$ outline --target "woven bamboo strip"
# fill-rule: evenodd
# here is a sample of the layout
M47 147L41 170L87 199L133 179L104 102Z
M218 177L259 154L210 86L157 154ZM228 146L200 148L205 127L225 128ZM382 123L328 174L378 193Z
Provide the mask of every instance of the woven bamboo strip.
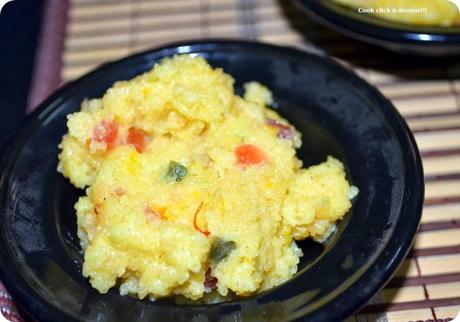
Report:
M194 26L199 26L202 18L200 13L189 13L191 14L180 15L158 16L144 16L140 15L138 19L136 19L136 25L142 30L158 30L171 29L175 30L179 27Z
M237 4L237 1L233 0L204 0L207 4L211 6L212 5L232 4ZM273 2L270 0L265 0L267 5L269 5ZM148 0L143 0L146 1L150 1Z
M436 316L439 319L452 319L456 317L460 314L460 305L458 305L454 306L442 307L434 308L434 309Z
M153 10L173 9L178 13L186 14L187 12L183 10L184 7L188 8L193 6L199 9L201 8L201 0L185 0L163 1L153 1L139 1L138 4L141 11L148 11L151 16L155 13L151 11Z
M113 34L93 33L84 37L72 37L71 41L67 42L68 46L72 47L73 46L77 47L80 46L90 46L95 43L100 45L105 44L117 44L121 43L126 42L130 39L131 35L129 31L130 30L126 30L121 32Z
M460 254L455 254L451 255L433 256L426 257L422 257L418 259L419 264L422 275L432 275L445 274L459 272L460 264Z
M293 45L297 45L302 42L302 36L299 34L294 33L290 34L280 34L266 35L262 35L259 39L262 41L275 44Z
M409 119L407 121L412 131L431 130L446 128L453 127L460 127L460 113L456 114L426 117L421 118Z
M79 47L87 49L93 48L115 47L119 47L125 45L129 42L130 36L130 32L123 32L123 33L111 35L94 35L94 37L76 38L69 38L66 44L66 48L70 50L74 49Z
M431 80L435 78L443 79L447 79L447 73L441 68L416 68L409 66L407 60L401 60L397 66L398 61L394 61L393 65L388 65L388 60L384 60L384 64L381 66L379 66L378 62L373 63L370 61L370 65L374 67L371 70L372 82L381 85L395 83L393 82L407 81L408 79L420 81L421 80Z
M417 266L414 259L405 259L398 270L395 274L396 277L401 277L405 276L414 277L418 275Z
M162 41L173 41L178 39L197 38L201 35L201 31L200 26L195 27L185 28L171 30L151 31L140 31L137 35L136 39L137 43L154 41L158 42Z
M254 1L258 6L269 5L279 5L279 0L254 0ZM286 2L288 5L290 4Z
M182 37L179 35L175 36L173 36L169 38L164 38L152 40L134 44L131 49L131 52L134 53L151 49L152 48L159 46L161 46L170 42L179 41L189 39L188 37Z
M438 284L456 282L460 282L460 271L455 273L435 275L419 276L408 277L410 276L396 276L392 279L391 279L387 285L388 288L402 288L410 286L416 286L434 284Z
M76 7L77 6L82 6L93 5L95 4L94 0L71 0L71 5ZM125 0L101 0L96 3L107 3L120 2Z
M263 31L268 30L277 30L279 34L280 33L291 33L291 30L289 22L282 20L275 20L269 21L271 20L265 21L266 20L258 22L257 26L263 30Z
M75 47L70 47L66 41L66 51L74 53L81 52L95 51L108 49L107 50L124 48L128 46L129 47L131 42L127 41L122 41L124 42L117 41L119 42L107 43L97 43L93 42L89 44L85 44L81 45L81 44ZM128 40L132 37L135 37L131 34L130 33Z
M421 151L445 150L449 149L460 148L460 130L447 130L443 131L420 133L416 133L415 136L418 146Z
M401 311L387 312L386 317L388 322L400 322L417 321L421 321L428 320L433 318L431 310L429 308L425 309L407 310Z
M448 94L446 95L433 96L423 97L413 97L401 99L393 99L392 101L396 107L404 116L426 114L431 114L445 112L452 112L457 111L457 107L455 98L453 94Z
M202 3L206 5L208 10L219 11L235 11L235 12L239 10L237 1L212 1L208 0L208 2L206 2Z
M407 81L390 84L384 84L379 87L383 94L389 97L389 98L406 96L423 95L427 93L434 94L451 94L451 85L449 81L443 80L424 80L420 81Z
M410 287L398 288L387 288L381 291L381 296L384 303L396 303L414 301L424 300L425 298L424 290L423 286L408 286Z
M131 11L133 5L128 0L123 2L102 4L97 6L84 7L82 6L71 6L69 13L70 19L74 19L82 17L99 17L101 16L110 17L111 15L124 14Z
M415 241L414 246L416 249L433 248L437 247L454 246L460 246L460 227L455 229L451 229L438 231L432 231L422 232L418 233Z
M231 24L230 25L212 26L209 27L207 31L208 32L208 36L221 37L235 37L239 35L240 31L239 26Z
M460 93L460 80L456 80L452 83L454 83L454 88L455 88L457 93Z
M273 3L269 4L260 6L256 6L255 11L256 9L258 19L263 20L261 19L268 18L281 18L285 19L284 15L285 13L282 7L277 5Z
M78 77L88 72L93 69L96 65L94 66L89 66L73 67L69 67L65 66L62 75L63 80L65 81L69 81Z
M337 42L334 34L326 33L317 34L313 34L307 38L300 31L292 30L292 29L287 31L283 29L270 26L266 26L266 27L258 29L258 36L273 35L278 35L287 37L294 34L296 35L300 35L299 42L296 44L301 45L305 42L310 43L314 40L317 44L320 43L330 43L328 47L332 47L343 46L342 42ZM317 50L323 50L318 47Z
M423 210L422 219L421 223L426 223L442 221L460 220L460 203L453 203L451 204L437 205L429 206L425 206Z
M300 33L289 29L289 27L285 25L274 23L270 24L269 24L259 31L259 36L262 37L272 35L281 35L285 36L296 35L301 35ZM300 37L298 43L299 44L301 44L303 40L303 37Z
M233 20L234 24L238 24L239 14L235 11L217 11L211 10L202 16L209 20L208 21L209 25L212 26L218 24L222 24L222 21L226 21Z
M452 283L447 283L428 285L426 286L430 299L451 298L460 297L460 282L450 282Z
M71 5L75 7L89 7L105 5L121 3L125 3L133 0L71 0ZM136 0L134 1L138 1L140 0Z
M455 197L460 196L460 180L444 180L446 181L428 182L425 185L425 199L438 198L444 198Z
M160 41L150 42L136 43L132 46L131 50L133 53L142 51L147 50L158 45L160 42L161 44L161 39Z
M460 155L454 155L450 156L445 156L434 158L423 158L423 164L425 176L429 176L446 174L455 173L460 173Z
M311 20L304 19L303 16L296 15L292 15L292 11L288 12L280 7L278 6L260 6L255 9L257 22L265 21L270 20L279 20L294 23L298 26L301 25L308 25L310 26L314 24Z
M72 38L80 36L86 36L90 33L112 33L116 30L127 30L130 28L131 20L130 16L128 14L124 17L112 20L96 20L88 22L82 23L74 22L76 23L69 23L67 28L68 38Z
M204 17L205 13L198 10L188 11L184 12L180 12L176 10L171 11L165 14L152 15L140 8L135 11L137 15L135 21L145 23L152 23L158 21L162 21L177 22L179 23L183 21L187 21L192 19L194 20L198 20ZM221 14L230 14L229 11L222 11Z
M124 3L131 0L128 0L82 0L71 0L71 2L72 6L79 7L89 7L103 5L119 3Z
M201 13L205 14L208 10L221 11L237 11L238 9L235 4L226 4L208 5L203 2L200 6L195 3L187 3L182 6L181 11L177 9L172 6L165 6L151 7L151 4L147 4L136 7L141 11L144 16L148 15L153 16L163 16L192 13Z
M128 46L121 48L101 49L97 50L87 51L80 52L66 51L64 55L64 64L72 64L76 65L76 63L80 65L85 65L83 64L89 65L96 60L99 61L109 61L118 58L120 58L127 55L129 51Z

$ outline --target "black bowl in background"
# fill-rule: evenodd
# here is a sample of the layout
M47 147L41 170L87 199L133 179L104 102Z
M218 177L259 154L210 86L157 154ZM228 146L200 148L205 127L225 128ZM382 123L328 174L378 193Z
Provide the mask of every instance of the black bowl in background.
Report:
M415 142L407 126L390 102L375 89L357 76L329 59L293 49L251 42L210 40L175 44L145 52L105 65L62 88L45 102L29 117L15 139L9 143L0 166L0 276L21 308L38 321L187 321L194 319L206 321L227 320L249 321L253 320L282 321L302 319L316 321L337 321L345 318L357 310L388 281L408 252L419 224L424 190L422 166ZM254 296L214 305L182 305L167 301L150 302L119 295L114 289L104 296L93 290L81 274L82 257L76 234L76 221L73 204L82 192L75 189L56 170L59 141L66 130L66 115L79 109L80 102L85 98L98 97L117 80L128 79L147 70L164 57L181 53L204 56L214 67L221 67L235 78L237 91L241 91L243 83L252 80L262 82L273 91L279 112L295 125L303 135L304 144L299 154L306 165L322 161L331 153L345 163L349 180L361 189L349 214L339 224L338 230L324 246L311 242L300 243L305 253L296 276L273 289Z
M338 32L361 41L373 44L397 52L407 54L412 54L424 56L450 56L460 54L460 27L441 27L419 26L399 23L386 20L374 16L358 13L356 10L342 6L330 0L292 0L296 6L309 15L314 19L328 27Z

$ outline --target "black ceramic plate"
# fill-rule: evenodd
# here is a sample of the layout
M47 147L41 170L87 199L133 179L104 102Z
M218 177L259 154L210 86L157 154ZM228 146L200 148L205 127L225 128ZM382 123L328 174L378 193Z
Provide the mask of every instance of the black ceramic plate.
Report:
M41 321L121 321L189 321L194 317L198 320L279 321L306 319L314 321L329 321L340 320L356 311L391 277L409 250L419 223L423 196L423 176L421 163L414 140L402 118L388 100L375 89L349 71L328 59L297 50L250 42L230 41L208 41L176 44L132 56L104 66L62 88L29 117L20 132L8 146L1 165L0 198L0 276L19 305L35 319ZM66 130L66 115L79 109L80 102L85 98L98 97L117 80L124 80L146 71L161 59L178 53L204 56L214 67L221 67L235 78L238 92L244 82L255 80L265 84L273 91L277 110L302 132L304 144L299 153L306 165L323 161L329 153L345 162L349 179L361 190L351 211L340 224L337 232L324 246L311 242L300 243L305 254L296 275L288 282L256 296L214 305L180 305L169 301L149 302L121 296L114 290L105 295L97 293L81 275L82 258L76 235L76 221L73 205L82 192L75 189L56 170L59 141Z
M294 3L302 10L321 23L339 32L356 39L383 47L397 52L430 56L444 56L460 54L460 27L437 27L417 26L399 23L385 20L369 15L358 13L356 10L341 6L329 0L293 0Z

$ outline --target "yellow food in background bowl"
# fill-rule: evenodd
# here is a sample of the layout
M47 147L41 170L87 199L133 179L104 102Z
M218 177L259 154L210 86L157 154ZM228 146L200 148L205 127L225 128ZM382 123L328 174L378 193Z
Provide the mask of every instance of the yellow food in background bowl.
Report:
M68 132L61 141L58 170L77 188L86 188L86 195L76 202L78 233L84 253L83 275L89 278L92 286L102 293L117 285L121 294L131 294L152 299L176 295L196 300L213 289L225 297L230 291L241 297L269 289L295 275L302 252L294 241L309 237L321 242L333 232L335 225L351 207L350 199L357 191L347 183L342 163L330 156L321 164L304 169L294 150L301 145L300 134L274 111L266 107L272 102L272 93L256 81L246 84L244 98L235 95L232 78L220 69L213 69L202 57L177 56L163 60L150 71L131 80L118 82L100 98L83 102L81 111L68 116Z
M359 12L374 15L380 18L396 22L408 24L428 26L443 26L447 27L451 26L460 25L460 14L456 6L452 3L446 0L331 0L337 3L354 8Z

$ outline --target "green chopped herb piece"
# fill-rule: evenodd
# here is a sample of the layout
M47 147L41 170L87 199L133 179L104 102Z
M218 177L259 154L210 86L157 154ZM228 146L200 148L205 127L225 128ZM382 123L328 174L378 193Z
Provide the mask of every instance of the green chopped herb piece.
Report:
M212 243L211 242L210 259L211 261L214 265L225 259L236 247L236 243L233 241L227 241L219 237L214 237Z
M167 177L174 181L178 182L182 180L187 174L188 171L186 167L177 162L173 161L171 161L168 168Z

